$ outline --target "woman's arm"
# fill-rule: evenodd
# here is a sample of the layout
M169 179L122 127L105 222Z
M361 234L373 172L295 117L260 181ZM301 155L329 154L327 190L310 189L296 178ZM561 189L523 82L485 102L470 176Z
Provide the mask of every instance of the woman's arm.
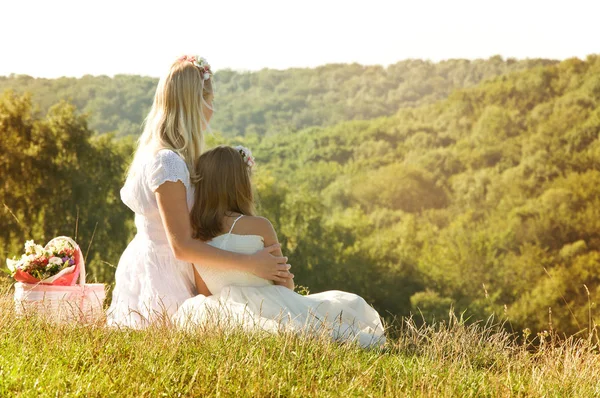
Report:
M287 258L280 255L276 257L270 254L279 250L279 245L272 245L252 255L240 254L218 249L198 240L192 238L192 230L186 196L186 188L181 181L173 182L169 181L162 184L156 189L155 193L162 222L166 232L169 243L175 257L180 260L192 263L200 263L215 267L229 269L236 269L250 272L262 278L284 283L293 277L288 271L290 267L287 263Z
M269 220L263 217L258 217L256 221L259 221L257 230L259 231L264 240L264 246L274 246L279 247L272 252L275 256L283 256L277 236L276 232L274 228ZM284 286L292 290L295 288L294 282L292 278L290 278L284 281L275 281L275 284Z

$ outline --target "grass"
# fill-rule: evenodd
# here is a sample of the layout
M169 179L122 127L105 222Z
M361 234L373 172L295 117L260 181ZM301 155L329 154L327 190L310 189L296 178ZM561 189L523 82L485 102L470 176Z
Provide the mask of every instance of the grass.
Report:
M593 339L559 339L554 335L541 334L523 344L492 322L468 324L453 316L448 322L417 327L411 319L396 323L398 337L390 339L384 350L364 350L352 345L336 344L324 340L304 339L296 336L235 333L186 333L163 327L151 328L143 331L121 330L75 324L53 324L34 317L24 319L15 317L11 290L7 287L0 292L0 396L79 396L94 397L117 396L150 397L207 396L289 396L348 397L381 396L487 397L504 396L588 397L600 395L600 359Z

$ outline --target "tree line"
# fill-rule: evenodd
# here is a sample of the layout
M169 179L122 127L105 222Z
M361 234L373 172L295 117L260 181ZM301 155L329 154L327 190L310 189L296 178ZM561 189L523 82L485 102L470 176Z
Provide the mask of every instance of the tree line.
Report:
M446 97L454 89L472 86L486 79L515 71L556 63L556 61L540 59L524 60L506 59L497 56L486 60L450 60L438 63L420 60L402 61L387 67L352 64L331 64L316 68L302 68L282 70L263 69L257 72L238 72L230 70L220 70L215 73L215 112L211 127L228 137L250 134L270 135L299 130L311 126L327 126L348 120L370 119L393 114L400 108L429 104ZM59 100L67 100L88 117L89 128L98 133L115 132L117 136L137 135L150 107L158 79L134 75L100 76L85 76L79 79L73 78L46 79L20 75L0 76L0 93L10 88L20 93L31 92L35 103L43 114Z

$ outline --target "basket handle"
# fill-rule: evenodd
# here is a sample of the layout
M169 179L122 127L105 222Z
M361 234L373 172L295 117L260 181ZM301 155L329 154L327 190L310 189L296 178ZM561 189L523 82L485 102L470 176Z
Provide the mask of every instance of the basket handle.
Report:
M85 263L83 255L81 250L78 244L71 238L67 236L58 236L49 241L46 245L49 245L56 240L67 240L75 249L80 259L79 270L79 285L83 286L85 285L86 275ZM74 280L73 285L77 283Z

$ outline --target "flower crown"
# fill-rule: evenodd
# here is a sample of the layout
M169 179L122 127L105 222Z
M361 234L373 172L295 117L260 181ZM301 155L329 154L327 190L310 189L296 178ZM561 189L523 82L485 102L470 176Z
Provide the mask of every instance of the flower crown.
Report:
M239 145L234 147L234 149L238 151L242 157L243 161L247 164L249 168L251 168L255 165L255 161L250 150L243 146Z
M206 59L197 55L182 55L177 60L181 62L186 61L190 62L200 69L204 80L208 80L213 74L208 63L207 63Z

